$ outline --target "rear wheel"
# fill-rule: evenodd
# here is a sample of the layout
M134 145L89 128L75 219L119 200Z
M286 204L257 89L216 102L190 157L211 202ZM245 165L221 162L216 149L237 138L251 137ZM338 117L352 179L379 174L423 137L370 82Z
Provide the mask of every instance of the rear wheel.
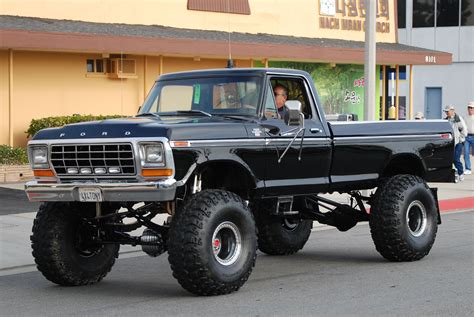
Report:
M206 190L196 194L174 217L170 226L168 248L169 260L173 274L183 288L197 295L218 295L230 293L239 289L248 279L255 264L256 256L256 230L252 214L241 198L235 194L224 190Z
M428 254L434 243L437 231L438 215L437 204L428 186L421 178L411 175L398 175L391 178L378 188L372 205L369 223L373 240L377 250L383 257L391 261L413 261L421 259Z
M45 203L41 205L34 221L31 238L33 254L38 270L49 280L59 285L72 286L91 284L98 282L104 278L111 269L118 255L119 244L99 244L91 242L91 238L97 234L96 230L86 219L94 216L94 206L88 204L66 203L52 202L54 203Z
M254 206L254 214L256 215L258 231L258 246L261 251L270 255L288 255L296 253L303 248L310 236L313 222L313 220L284 218L278 217L271 215L276 207L275 203L270 202L261 202Z

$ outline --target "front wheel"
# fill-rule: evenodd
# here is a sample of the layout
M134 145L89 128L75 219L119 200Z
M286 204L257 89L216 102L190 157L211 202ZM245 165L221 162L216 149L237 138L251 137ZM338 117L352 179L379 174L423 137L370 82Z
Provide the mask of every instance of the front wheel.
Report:
M194 195L174 217L170 225L168 246L169 260L173 274L183 288L197 295L218 295L230 293L239 289L248 279L255 264L257 243L255 223L252 214L241 198L235 194L224 190L205 190Z
M433 246L437 232L438 216L437 204L428 186L421 178L411 175L398 175L391 178L377 189L372 206L369 223L373 240L377 250L383 257L391 261L416 261L427 255Z
M31 238L33 254L38 270L49 280L57 284L67 286L76 286L96 283L103 279L111 269L118 255L119 244L105 244L91 243L91 237L97 233L86 219L93 217L95 211L94 206L87 204L52 202L54 203L45 203L41 205L34 221Z

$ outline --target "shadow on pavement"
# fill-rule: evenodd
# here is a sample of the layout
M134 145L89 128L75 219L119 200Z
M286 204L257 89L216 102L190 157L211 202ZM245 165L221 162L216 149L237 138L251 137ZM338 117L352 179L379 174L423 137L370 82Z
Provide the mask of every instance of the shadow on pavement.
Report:
M39 211L38 210L40 203L29 202L28 198L23 190L4 188L0 188L0 215L16 214L20 213L33 212Z

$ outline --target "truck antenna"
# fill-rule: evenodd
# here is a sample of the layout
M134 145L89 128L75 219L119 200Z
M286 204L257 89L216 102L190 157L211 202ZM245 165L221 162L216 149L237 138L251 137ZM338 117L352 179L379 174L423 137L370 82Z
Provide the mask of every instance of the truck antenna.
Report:
M228 53L227 68L233 68L234 66L231 53L231 43L230 24L230 0L227 0L227 5L228 23Z

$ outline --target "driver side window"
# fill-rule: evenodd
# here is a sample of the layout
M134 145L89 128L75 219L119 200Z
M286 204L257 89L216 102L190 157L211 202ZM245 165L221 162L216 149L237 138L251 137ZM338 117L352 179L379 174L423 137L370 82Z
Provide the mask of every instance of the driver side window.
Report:
M287 95L285 99L286 101L295 100L300 101L302 106L302 111L306 119L312 118L312 111L309 97L303 79L297 78L289 78L273 77L270 81L274 91L278 86L280 91L286 91Z

